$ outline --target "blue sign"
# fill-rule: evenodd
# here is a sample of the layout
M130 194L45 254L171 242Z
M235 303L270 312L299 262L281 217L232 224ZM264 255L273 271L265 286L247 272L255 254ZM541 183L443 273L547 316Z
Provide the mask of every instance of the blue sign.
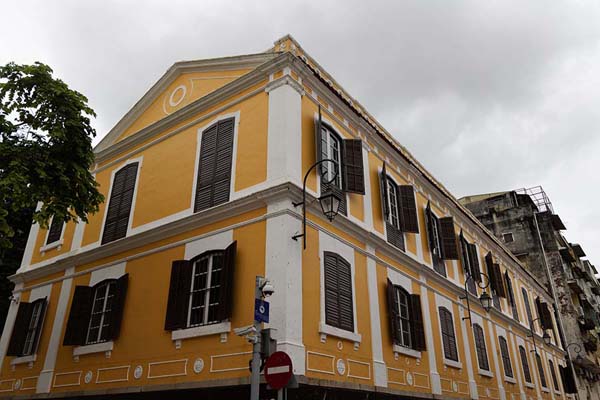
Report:
M255 299L254 320L257 322L264 322L268 323L269 321L269 303L263 300L259 299Z

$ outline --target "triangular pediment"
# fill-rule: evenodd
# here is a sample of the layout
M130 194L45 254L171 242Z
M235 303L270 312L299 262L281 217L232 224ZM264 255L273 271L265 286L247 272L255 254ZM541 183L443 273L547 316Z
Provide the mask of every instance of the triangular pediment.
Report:
M200 99L252 71L257 67L275 57L274 53L268 53L196 61L178 62L171 67L96 146L95 151L99 152L150 125L170 115L184 107Z

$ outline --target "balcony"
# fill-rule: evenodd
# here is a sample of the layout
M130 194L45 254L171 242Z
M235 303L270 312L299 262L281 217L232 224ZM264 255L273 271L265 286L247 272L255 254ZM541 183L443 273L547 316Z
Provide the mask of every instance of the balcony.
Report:
M567 281L567 285L568 283L570 289L575 293L579 294L583 294L584 293L584 289L585 287L583 283L580 279L573 278L568 280Z

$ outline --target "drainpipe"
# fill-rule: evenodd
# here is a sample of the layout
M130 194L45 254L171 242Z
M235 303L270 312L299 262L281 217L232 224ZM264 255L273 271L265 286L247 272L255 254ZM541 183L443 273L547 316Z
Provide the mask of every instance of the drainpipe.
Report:
M569 356L568 348L566 347L567 343L566 339L564 335L563 324L559 307L558 296L557 298L556 290L550 269L540 232L539 225L537 219L537 212L534 211L533 216L538 239L539 243L542 253L543 257L543 261L550 286L551 292L555 305L555 315L558 326L559 335L560 337L563 349L565 349L567 356L568 365L572 372L574 378L577 378L574 368ZM579 397L579 393L577 393L577 397Z

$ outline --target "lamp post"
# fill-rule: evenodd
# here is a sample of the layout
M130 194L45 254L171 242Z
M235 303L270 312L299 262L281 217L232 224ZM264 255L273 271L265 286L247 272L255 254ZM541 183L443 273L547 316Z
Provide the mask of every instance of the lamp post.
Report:
M531 337L533 342L534 348L534 350L529 351L531 352L535 352L537 355L537 345L536 345L534 328L535 324L533 324L537 321L541 321L541 318L538 317L530 322L530 333L527 337ZM542 338L543 340L546 345L550 345L551 343L551 337L545 329ZM544 327L541 324L542 328Z
M488 283L478 282L476 283L480 288L484 290L479 299L482 306L487 313L492 308L492 298L485 290L489 285L489 277L480 271L480 275L485 277ZM462 321L468 319L471 327L472 325L471 316L471 312L469 294L467 287L469 280L474 280L473 276L472 274L468 274L465 280L464 287L465 295L460 297L460 299L466 299L467 303L468 316L462 317Z
M334 167L333 169L334 173L332 178L328 181L323 182L326 184L332 183L336 178L338 174L338 163L331 159L325 159L318 161L310 167L304 177L303 184L303 201L298 203L293 203L294 208L302 204L303 224L303 229L302 234L293 235L292 239L297 240L301 237L303 238L303 249L306 249L306 181L311 171L316 167L326 162L331 162ZM338 213L341 200L336 194L329 190L323 194L318 198L323 213L329 221L332 221Z
M576 354L578 354L580 353L582 349L580 344L575 342L574 342L567 344L567 345L565 349L567 352L568 355L568 350L570 346L575 346L576 349L574 350Z

